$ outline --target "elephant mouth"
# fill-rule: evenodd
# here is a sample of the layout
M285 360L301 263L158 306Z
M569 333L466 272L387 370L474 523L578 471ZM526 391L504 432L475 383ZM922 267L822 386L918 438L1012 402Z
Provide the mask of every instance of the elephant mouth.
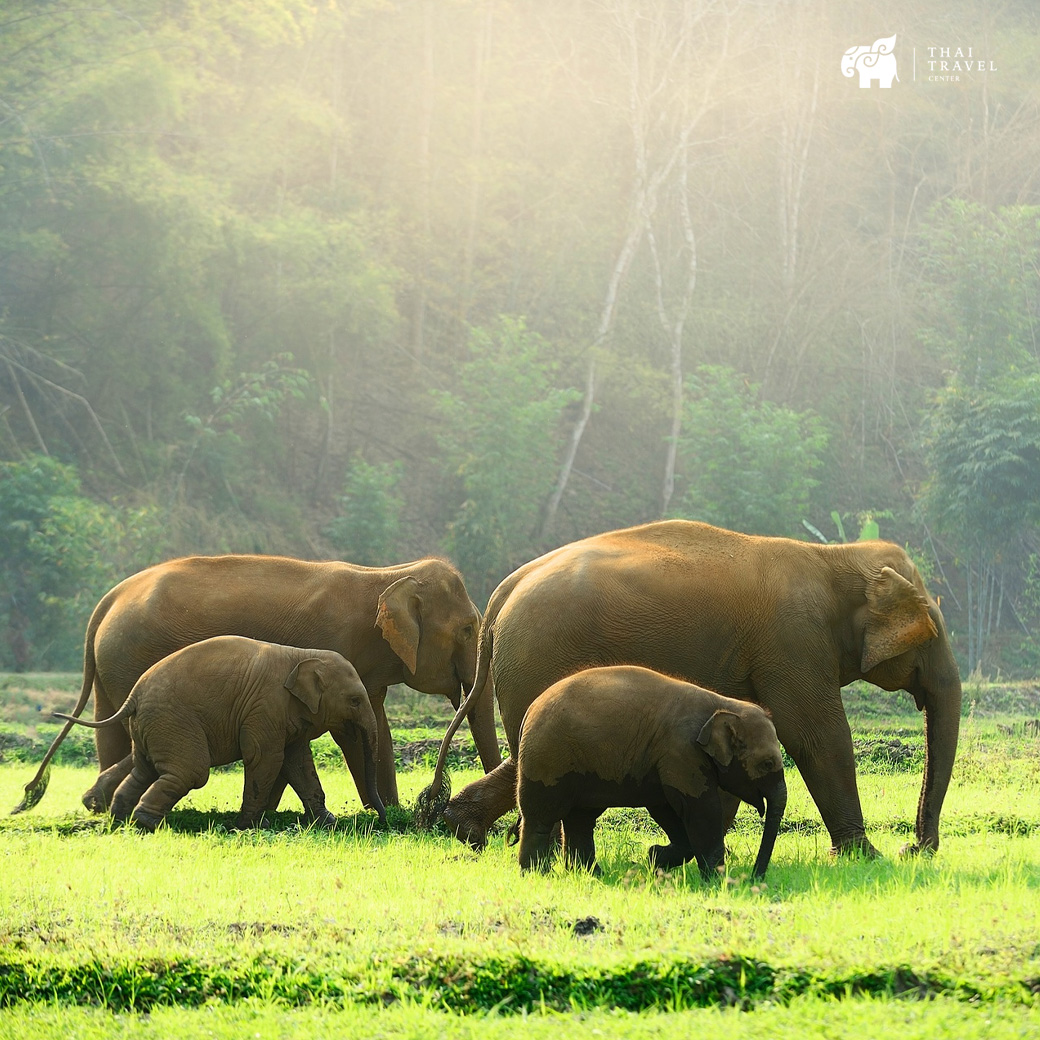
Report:
M453 668L451 677L443 677L427 678L413 674L407 684L412 688L418 691L429 695L444 696L450 698L458 694L462 684L458 677L457 670ZM462 692L467 692L469 687L465 687Z

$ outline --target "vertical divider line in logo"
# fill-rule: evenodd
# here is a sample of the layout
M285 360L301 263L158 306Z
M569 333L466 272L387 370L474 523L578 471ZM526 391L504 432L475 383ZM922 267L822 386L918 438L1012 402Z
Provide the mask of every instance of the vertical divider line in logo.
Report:
M913 63L913 73L912 77L914 82L916 82L916 47L912 47Z

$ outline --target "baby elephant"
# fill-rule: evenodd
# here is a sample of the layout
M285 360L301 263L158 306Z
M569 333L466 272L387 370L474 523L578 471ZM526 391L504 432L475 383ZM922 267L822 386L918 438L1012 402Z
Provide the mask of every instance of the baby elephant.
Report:
M309 752L309 742L328 731L338 744L360 732L364 749L366 782L380 820L385 822L384 806L378 800L376 777L377 724L368 695L353 666L335 651L291 647L235 636L218 636L184 647L152 666L139 678L122 708L107 720L92 722L56 712L57 716L93 728L127 723L132 741L133 769L115 791L110 811L117 821L132 820L140 829L152 831L181 797L207 782L211 766L244 761L244 796L235 827L244 828L257 824L272 798L287 782L300 797L308 819L322 826L333 826L337 819L325 808L325 797Z
M724 858L724 834L729 821L720 796L722 790L755 806L766 819L753 875L762 878L768 866L787 799L781 753L773 723L761 706L725 697L639 666L593 667L557 682L532 703L523 719L518 750L517 796L520 809L519 863L522 869L549 869L554 825L562 820L566 863L595 868L594 822L610 806L645 806L670 839L670 845L650 848L650 863L666 869L696 858L703 877L711 877Z

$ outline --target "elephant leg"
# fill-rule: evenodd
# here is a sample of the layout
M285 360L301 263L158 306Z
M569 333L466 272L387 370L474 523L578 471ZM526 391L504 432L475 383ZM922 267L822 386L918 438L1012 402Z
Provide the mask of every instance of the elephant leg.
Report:
M203 786L208 776L208 766L205 775L200 781L198 777L187 778L181 773L161 773L143 794L130 816L131 821L140 829L150 832L154 831L172 807L192 789Z
M111 814L116 821L122 823L130 819L133 812L144 793L158 778L158 774L153 765L139 755L129 775L121 782L115 792L111 802Z
M128 758L131 754L131 741L128 729L124 726L115 725L95 730L94 735L100 769L104 772L110 767ZM117 702L107 691L100 679L96 675L94 683L94 720L102 720L110 717L122 706L130 687L126 686L123 698ZM104 807L96 811L103 811L111 801L111 796L115 789L130 770L129 764L126 770L108 789Z
M284 747L265 748L262 742L244 731L241 736L244 768L243 797L241 809L235 823L235 829L245 829L258 824L269 801L271 792L282 771L284 759Z
M469 784L449 801L443 817L449 829L456 837L480 850L486 845L488 830L494 822L516 805L516 760L510 757L485 776Z
M679 814L666 802L647 806L649 814L667 835L670 843L668 846L652 845L648 852L648 858L651 866L660 869L670 869L694 858L694 853L688 842L685 827Z
M369 696L376 719L379 746L375 749L378 793L384 805L399 805L392 739L384 707L386 687L369 691ZM369 794L365 777L365 758L362 738L359 733L347 732L340 746L364 808L371 808L375 803Z
M384 687L381 695L371 700L376 720L378 739L377 761L376 766L379 793L384 805L399 805L399 797L396 776L395 758L392 738L384 706L386 691Z
M702 877L706 880L714 878L725 859L725 847L724 840L725 828L724 811L717 787L697 797L689 796L669 786L664 786L664 793L668 804L682 822L687 844L698 864Z
M289 783L283 770L276 779L269 796L266 807L266 811L273 812L277 811L286 787Z
M796 764L829 832L834 852L860 851L872 857L879 854L866 835L857 784L851 733L838 691L814 695L810 692L801 698L811 697L813 707L811 738L806 737L790 714L774 713L778 738Z
M491 772L502 763L501 751L499 745L494 714L494 698L490 683L486 683L478 702L469 713L468 721L472 736L486 774Z
M589 870L598 875L602 872L596 861L594 834L595 824L603 810L596 808L578 808L570 811L562 818L564 855L567 866Z
M137 827L152 832L177 802L192 790L204 786L209 776L210 763L208 739L202 728L186 728L178 736L176 750L163 747L149 749L153 756L150 765L157 777L140 798L130 817ZM136 758L143 758L143 752L139 751Z
M82 796L82 802L87 809L96 813L103 813L109 808L116 790L130 774L133 767L133 755L129 753L99 774L94 783ZM104 732L98 729L97 733Z
M736 815L741 803L741 799L737 796L719 788L719 793L722 810L723 829L724 833L728 833L732 828Z
M518 858L521 871L536 869L545 873L550 869L556 848L553 835L559 821L535 814L534 819L525 815L521 817L519 839Z
M275 783L275 788L285 779L302 801L307 819L322 827L334 827L337 821L335 816L326 809L325 795L316 771L309 741L301 740L285 748L283 764ZM270 796L266 805L270 805Z

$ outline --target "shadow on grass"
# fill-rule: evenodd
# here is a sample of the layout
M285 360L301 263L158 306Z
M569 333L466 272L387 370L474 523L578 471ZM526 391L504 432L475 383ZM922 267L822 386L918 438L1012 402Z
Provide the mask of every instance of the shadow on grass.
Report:
M233 836L246 835L300 834L305 833L334 839L338 837L351 838L382 832L402 833L412 829L410 813L397 807L387 807L387 827L382 827L374 813L365 811L339 816L335 828L325 829L307 823L302 814L292 811L266 812L259 827L238 831L234 826L238 811L205 811L194 809L174 809L167 816L159 828L186 835L213 834ZM68 813L55 817L35 817L26 815L0 821L3 830L14 832L51 833L62 836L84 833L112 833L124 829L133 829L131 824L116 823L109 815L96 815L81 811ZM139 832L144 839L149 835Z

